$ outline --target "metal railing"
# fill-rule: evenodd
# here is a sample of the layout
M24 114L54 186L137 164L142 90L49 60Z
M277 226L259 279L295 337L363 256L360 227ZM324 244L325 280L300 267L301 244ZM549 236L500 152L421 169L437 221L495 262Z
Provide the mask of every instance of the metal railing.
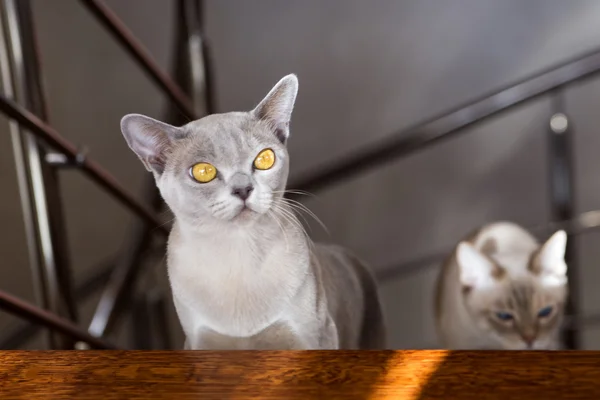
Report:
M92 336L105 336L114 320L123 310L142 261L141 256L149 250L151 232L158 232L165 235L169 229L161 224L155 213L160 204L153 182L147 181L147 188L153 195L152 209L138 201L105 170L36 115L33 109L27 109L13 100L4 85L4 94L0 96L0 110L42 143L59 152L44 158L40 157L37 162L54 171L61 167L69 166L79 169L137 215L143 223L135 226L131 235L132 241L115 261L102 297L89 329ZM80 0L117 37L119 41L155 82L169 97L187 119L197 118L203 105L196 106L170 78L157 67L143 47L102 1ZM37 65L37 60L32 59L24 60L21 55L27 50L32 54L36 52L29 0L2 0L1 8L4 18L2 23L4 59L21 59L24 65L9 70L5 64L2 69L10 76L5 81L12 82L27 65ZM178 0L179 16L186 15L187 21L180 25L185 27L185 31L180 31L178 36L181 43L191 43L189 53L199 45L204 56L209 56L202 29L203 25L201 18L202 2L195 0ZM195 101L205 95L204 108L213 103L205 81L208 74L205 60L187 56L180 52L180 69L185 70L187 63L193 67L194 95ZM7 336L13 340L21 333L30 333L29 338L36 331L25 324ZM37 253L43 242L34 232L28 244ZM30 38L29 46L11 46L12 42L20 40L27 34ZM38 212L27 203L22 208L32 216L37 216ZM55 284L52 288L53 297L65 292ZM40 215L42 226L49 224L48 215ZM50 310L57 316L54 327L59 323L59 311L56 307ZM30 257L30 261L36 271L39 258ZM51 346L73 348L72 343L59 345L54 341ZM25 170L21 173L26 179L31 175L31 171ZM39 291L45 294L49 289L47 285ZM34 321L23 309L23 316ZM56 279L57 275L54 270L49 276ZM80 337L87 333L79 328ZM20 139L24 135L20 131L16 136ZM39 69L34 76L39 80ZM48 308L45 303L39 302L44 308ZM12 304L19 311L19 304ZM25 84L32 82L25 80Z
M34 336L41 324L61 333L62 337L49 335L48 347L74 348L74 339L99 348L113 348L101 338L107 336L125 310L133 307L164 316L164 300L150 296L139 301L132 299L130 293L147 259L154 251L150 240L154 231L164 236L169 229L161 225L156 216L162 205L151 178L145 184L150 204L142 204L99 165L72 143L63 138L48 122L44 104L29 0L1 0L0 51L3 91L0 97L0 111L10 117L21 193L28 235L28 245L35 283L39 286L36 300L42 309L0 291L0 308L30 321L3 336L0 347L18 347ZM600 72L600 49L526 78L474 101L448 111L413 127L391 135L382 141L339 160L289 184L292 188L315 192L450 138L489 117L549 93L554 96L553 115L565 114L559 90L566 85L592 77ZM121 253L96 268L97 272L80 287L72 288L68 260L60 259L65 234L56 227L65 225L50 218L49 206L61 217L57 173L61 167L78 168L138 217ZM168 110L167 119L174 123L181 123L215 111L211 87L209 48L203 30L203 2L199 0L178 0L175 81L157 67L145 49L111 10L101 0L79 0L105 27L169 98L174 106ZM574 216L570 143L572 131L553 127L549 129L552 223L531 229L544 232L563 227L572 236L600 227L600 210ZM577 305L576 264L571 241L568 253L570 281L573 286L565 342L570 349L579 347L577 332L581 323L598 323L599 317L580 318ZM100 287L104 290L88 331L77 326L75 300L84 298ZM420 270L438 261L442 254L435 254L409 263L382 269L378 277L385 282ZM139 331L135 336L137 345L142 349L150 346L145 337L152 320L136 320ZM168 333L162 332L162 347L168 347Z

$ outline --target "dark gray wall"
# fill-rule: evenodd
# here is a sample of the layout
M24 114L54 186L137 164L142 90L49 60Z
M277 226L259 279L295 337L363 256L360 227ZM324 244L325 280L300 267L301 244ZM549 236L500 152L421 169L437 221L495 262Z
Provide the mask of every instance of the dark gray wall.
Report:
M299 75L300 90L292 126L292 179L323 167L339 157L433 115L600 45L600 3L594 0L562 1L531 0L375 1L342 0L252 1L221 0L207 2L208 33L215 57L217 104L220 111L247 109L253 106L281 76L293 71ZM512 219L529 226L549 220L545 135L550 111L548 98L543 98L464 132L460 137L318 193L317 200L307 202L330 229L329 237L315 226L313 236L349 246L379 270L447 248L476 226L497 219ZM161 118L164 102L159 92L80 5L73 0L35 1L35 7L53 124L69 139L90 145L93 155L131 189L140 190L144 169L126 147L117 128L121 115L134 111ZM75 172L67 172L64 181L65 204L77 278L81 280L97 261L119 248L131 218L120 206ZM431 318L431 295L437 266L398 281L382 283L394 347L424 347L436 345ZM569 89L567 106L577 133L577 190L579 211L600 208L600 184L596 149L600 144L596 130L600 83L595 81ZM2 135L0 176L8 189L0 212L13 231L4 230L2 286L20 295L30 296L27 267L16 186L7 137ZM109 1L110 6L121 16L164 68L168 68L173 25L173 2L164 0ZM598 235L584 235L581 240L584 309L587 313L600 312L594 288L600 277L595 264ZM599 347L593 329L585 330L586 347Z

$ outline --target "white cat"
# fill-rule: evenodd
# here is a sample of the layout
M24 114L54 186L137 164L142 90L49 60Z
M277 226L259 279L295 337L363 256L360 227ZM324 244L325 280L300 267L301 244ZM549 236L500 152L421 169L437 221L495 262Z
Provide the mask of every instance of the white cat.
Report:
M176 309L187 339L185 347L189 349L348 349L385 348L385 328L376 284L368 269L355 257L340 247L312 244L284 196L289 170L289 156L286 146L289 133L289 124L298 88L296 75L288 75L278 82L254 110L211 115L178 128L135 113L122 118L121 128L128 144L155 177L157 186L176 218L168 243L168 269Z
M559 349L559 336L568 290L566 271L567 267L564 259L567 237L564 231L555 232L541 247L531 234L518 225L507 222L498 222L483 227L476 233L459 244L443 266L438 279L435 304L436 324L439 338L445 348L454 349Z

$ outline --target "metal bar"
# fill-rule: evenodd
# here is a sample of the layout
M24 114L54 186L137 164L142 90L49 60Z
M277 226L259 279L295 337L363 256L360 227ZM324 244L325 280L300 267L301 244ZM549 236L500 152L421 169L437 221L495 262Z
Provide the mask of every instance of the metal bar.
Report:
M45 280L42 278L43 270L41 263L36 226L36 217L34 209L34 204L27 166L25 146L20 127L15 121L9 121L9 126L13 148L22 211L24 220L29 262L31 271L35 302L45 308L47 303ZM10 43L8 37L5 33L8 29L8 16L6 11L7 3L3 2L1 10L0 47L0 70L2 74L2 88L7 97L14 98L13 80L9 58L9 51ZM44 338L46 348L51 347L51 335Z
M91 269L94 273L75 289L74 296L77 301L84 302L93 294L107 283L111 274L115 267L115 262L111 261ZM34 338L42 328L42 326L28 322L22 322L10 329L5 329L5 332L0 339L0 349L19 349L26 343Z
M453 249L448 249L447 251L433 254L403 263L399 265L397 264L393 266L376 269L375 273L377 281L383 284L391 282L403 277L408 276L433 266L437 266L447 255L451 253Z
M73 320L77 320L77 309L72 297L68 252L66 245L66 237L62 220L62 209L57 177L54 170L43 162L45 150L38 145L35 137L24 131L16 123L11 123L11 128L21 194L25 220L32 269L37 269L33 276L38 304L55 313L60 314L66 313ZM4 0L1 4L2 10L3 41L5 62L2 64L4 77L3 82L7 96L11 96L45 120L48 118L41 82L36 42L29 1ZM70 338L58 335L49 330L48 345L53 348L73 348L73 343Z
M127 51L133 57L149 76L169 97L177 106L184 115L190 119L196 119L193 104L177 84L176 84L156 65L147 51L143 46L126 27L126 26L118 17L103 1L97 0L81 0L81 3L89 9Z
M175 54L174 73L177 84L181 87L187 88L193 100L194 113L199 116L214 112L213 106L214 101L209 82L210 77L209 70L208 46L204 37L202 16L203 2L196 0L178 0L177 5L176 19L177 32L174 45L176 50ZM124 262L115 273L115 278L107 286L103 299L107 307L103 308L98 307L91 327L92 331L97 334L105 331L109 320L120 313L116 298L121 297L125 303L128 299L128 295L134 292L133 285L141 263L141 259L136 263ZM167 121L180 126L188 121L170 104L167 113ZM152 192L157 200L155 207L159 207L161 202L153 180L149 179L146 183L147 190L150 194L146 197L152 198ZM147 335L143 324L134 324L134 336ZM143 235L148 226L133 227L137 231L136 235ZM134 243L134 248L145 246L143 239ZM131 276L132 280L118 279L119 276ZM163 337L162 342L169 342L169 337ZM169 333L160 330L161 336ZM166 318L166 313L162 316Z
M165 350L170 349L170 340L171 338L167 321L166 304L163 293L159 289L155 289L142 293L135 303L134 309L132 313L132 322L135 328L131 331L132 335L133 348L140 350L148 350L152 349Z
M155 327L153 326L152 321L148 295L147 293L142 293L139 298L134 301L132 313L132 322L134 329L131 330L133 346L135 350L149 350L153 349L153 331Z
M564 112L563 96L561 91L557 91L553 97L553 114L550 119L548 129L548 137L550 192L551 211L553 220L571 220L574 216L574 207L575 207L572 151L573 131L568 119ZM578 316L577 297L578 293L576 244L573 235L568 235L568 240L565 258L568 265L569 293L565 312L570 315L571 323L563 331L564 344L567 349L579 349L578 325Z
M58 286L58 296L59 306L70 319L76 322L78 318L78 313L73 294L73 279L71 274L70 261L60 188L59 176L55 170L44 162L47 152L45 148L39 145L38 140L30 133L27 138L30 163L34 186L34 190L39 192L39 206L35 206L38 219L42 219L47 230L44 234L47 239L43 239L41 243L48 243L44 247L44 259L47 264L46 268L48 275L54 270ZM19 21L20 26L19 33L22 44L22 68L25 73L23 85L29 91L28 98L30 109L44 121L48 121L49 117L43 89L41 68L37 42L30 0L16 1L12 0L16 7L15 19ZM73 342L65 343L65 348L72 348Z
M5 292L0 290L0 308L16 316L27 319L33 322L47 326L63 334L78 340L88 343L93 347L99 349L116 349L116 347L101 339L95 337L86 332L67 320L22 300Z
M16 121L55 149L64 153L72 160L77 160L80 169L90 178L112 195L133 212L153 226L164 235L168 235L168 230L161 226L159 219L143 205L132 195L108 172L97 163L88 157L82 158L76 146L62 136L50 126L22 107L5 96L0 94L0 111Z
M594 210L582 213L572 219L563 221L553 221L549 223L541 224L527 228L528 230L536 235L547 235L560 229L565 230L569 236L571 244L576 236L596 231L600 231L600 210ZM444 251L439 252L405 262L397 263L391 266L376 269L376 279L383 284L391 282L398 279L418 272L425 269L439 265L447 255L453 251L453 248L449 248Z
M135 290L134 286L144 263L145 249L151 237L149 230L152 228L142 221L136 221L133 226L128 245L120 261L102 295L89 328L90 332L96 336L104 336L112 329L123 314L126 305L131 299L131 295ZM197 115L204 115L206 111L206 75L202 56L203 42L202 26L199 20L199 10L200 4L195 0L178 0L177 5L176 19L177 32L175 44L175 74L177 87L191 88L194 109L191 111ZM149 175L144 184L145 198L152 198L152 208L157 211L163 203L155 185L154 178ZM170 123L182 125L186 123L189 116L183 116L179 113L177 108L170 105L167 119ZM119 35L120 29L114 28L120 26L120 21L116 22L111 30L129 47L126 43L136 41L129 36ZM148 332L141 322L134 324L134 331L134 336L147 336ZM148 59L140 61L144 67L152 70L156 69L151 62L146 65ZM104 22L109 23L115 22L113 16Z
M175 44L177 51L176 75L179 85L189 88L188 93L192 99L196 115L202 116L214 113L215 109L214 93L212 89L212 66L207 38L204 32L204 2L200 0L178 0L178 10L179 18L177 42Z
M492 94L484 96L473 102L456 108L405 130L398 132L383 140L362 150L357 151L328 166L321 166L315 169L319 172L309 173L290 184L290 188L314 192L351 178L372 169L386 164L401 157L414 153L442 140L448 139L490 116L495 115L514 106L534 99L566 84L588 78L600 72L600 49L583 56L549 69L510 85Z
M149 300L149 309L153 318L154 329L158 332L157 336L159 341L156 347L158 349L166 350L171 349L171 336L169 328L167 308L167 302L163 293L151 293Z
M104 336L111 330L123 313L134 291L134 287L144 263L144 258L152 236L152 228L144 221L136 221L123 249L117 265L112 273L99 302L89 327L89 332L93 335L99 337ZM154 185L153 178L149 177L146 183L146 193L144 197L152 199L151 207L156 210L160 207L162 200Z
M94 1L83 1L101 20L150 75L153 79L190 118L194 114L189 105L189 100L181 95L180 89L170 81L167 75L161 72L141 45L118 19L102 2ZM135 267L124 272L120 269L113 275L115 279L110 282L106 289L90 327L93 332L104 332L117 317L120 303L126 300L126 294L137 273ZM124 265L128 264L138 266L145 240L137 241L129 257L125 255ZM161 227L162 232L166 232L165 228ZM91 161L84 160L84 164Z

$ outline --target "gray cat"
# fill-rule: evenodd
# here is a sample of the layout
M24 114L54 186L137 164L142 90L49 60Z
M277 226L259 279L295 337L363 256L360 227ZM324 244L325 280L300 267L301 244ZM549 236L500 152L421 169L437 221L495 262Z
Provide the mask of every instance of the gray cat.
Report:
M154 176L162 196L175 215L175 222L168 241L168 270L176 309L186 337L185 349L385 349L385 327L376 284L369 270L359 259L338 246L313 244L298 221L288 200L283 197L289 170L289 155L286 148L290 120L298 88L297 78L293 74L282 78L253 111L210 115L179 128L138 114L126 115L121 122L121 129L128 144Z

